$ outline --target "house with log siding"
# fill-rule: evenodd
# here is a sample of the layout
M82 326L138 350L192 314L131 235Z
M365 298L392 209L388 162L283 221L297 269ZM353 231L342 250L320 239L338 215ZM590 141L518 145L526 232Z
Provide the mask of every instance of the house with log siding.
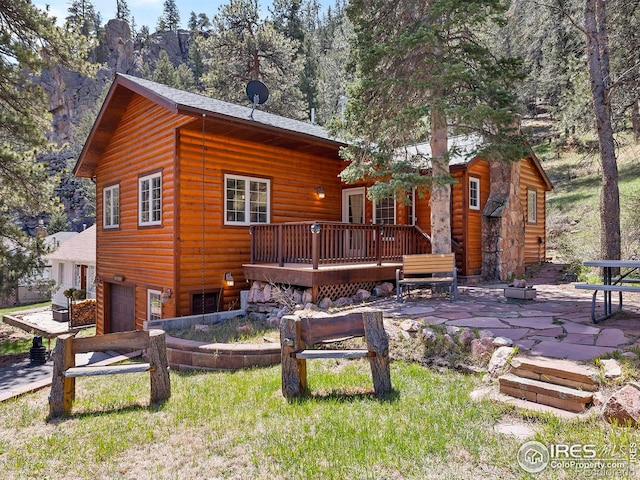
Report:
M428 199L416 198L408 206L390 199L374 202L367 198L367 185L345 185L338 176L345 165L338 152L344 143L330 137L321 127L176 89L139 78L117 74L74 169L74 175L93 179L96 185L96 288L98 333L141 329L144 321L239 308L240 293L256 280L311 289L314 301L352 294L359 288L371 288L381 281L392 281L403 254L430 252ZM457 182L452 189L452 228L459 275L503 277L523 271L525 266L545 259L545 193L552 187L534 154L509 165L496 164L477 158L451 165L451 172Z

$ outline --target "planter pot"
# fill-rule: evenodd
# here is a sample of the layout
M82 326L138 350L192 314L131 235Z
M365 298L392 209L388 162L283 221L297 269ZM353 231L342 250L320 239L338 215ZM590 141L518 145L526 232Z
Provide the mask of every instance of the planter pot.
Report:
M536 298L536 289L531 288L504 287L504 296L507 298L523 299L527 300L531 300Z

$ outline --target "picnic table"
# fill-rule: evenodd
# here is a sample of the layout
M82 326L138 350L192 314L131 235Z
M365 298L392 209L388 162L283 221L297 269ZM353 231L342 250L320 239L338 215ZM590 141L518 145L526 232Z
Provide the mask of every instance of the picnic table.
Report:
M593 290L592 305L591 314L593 322L597 323L612 316L613 314L622 310L622 292L640 292L640 278L632 274L639 272L640 266L640 261L634 260L598 260L582 262L584 266L602 268L603 274L602 279L602 283L598 284L588 283L577 283L574 288L588 290ZM603 315L597 316L595 312L596 304L596 299L598 291L602 291L604 295ZM612 292L618 292L619 296L619 304L615 313L612 308ZM624 274L614 277L613 272L623 268L628 270Z

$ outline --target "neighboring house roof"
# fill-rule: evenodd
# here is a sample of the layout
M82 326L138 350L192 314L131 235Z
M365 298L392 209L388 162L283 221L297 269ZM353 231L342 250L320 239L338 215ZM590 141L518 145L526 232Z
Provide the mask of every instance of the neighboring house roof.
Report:
M46 246L52 246L55 251L58 247L80 233L73 231L66 232L68 231L62 231L54 234L49 235L45 237L44 242Z
M333 144L337 146L344 145L342 141L331 138L325 129L317 125L264 112L264 111L222 101L209 97L177 89L151 81L123 74L117 74L85 145L73 173L78 176L91 176L97 160L109 141L110 135L116 127L122 113L131 98L132 93L136 93L162 106L171 112L198 118L204 115L238 124L259 126L267 130Z
M77 263L96 265L96 226L94 225L79 233L72 238L61 244L59 248L52 253L46 256L46 259L58 261L71 261Z

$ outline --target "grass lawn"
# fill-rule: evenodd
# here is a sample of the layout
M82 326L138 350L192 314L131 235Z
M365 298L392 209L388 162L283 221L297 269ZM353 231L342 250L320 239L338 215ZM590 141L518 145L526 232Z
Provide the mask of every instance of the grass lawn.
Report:
M71 417L48 422L48 389L0 404L0 478L94 479L99 478L128 479L420 479L601 478L580 476L580 472L548 470L534 477L519 468L516 455L523 441L494 432L494 425L501 419L525 421L537 429L536 439L544 443L593 443L602 448L628 449L640 439L636 430L612 427L597 418L573 423L546 416L526 417L507 406L485 401L473 402L468 395L483 379L450 371L437 372L414 363L392 362L393 393L382 401L369 394L371 379L367 363L360 361L318 361L308 363L311 395L288 403L280 394L280 367L231 372L188 373L171 372L172 398L162 406L148 407L148 374L77 379L76 400Z

